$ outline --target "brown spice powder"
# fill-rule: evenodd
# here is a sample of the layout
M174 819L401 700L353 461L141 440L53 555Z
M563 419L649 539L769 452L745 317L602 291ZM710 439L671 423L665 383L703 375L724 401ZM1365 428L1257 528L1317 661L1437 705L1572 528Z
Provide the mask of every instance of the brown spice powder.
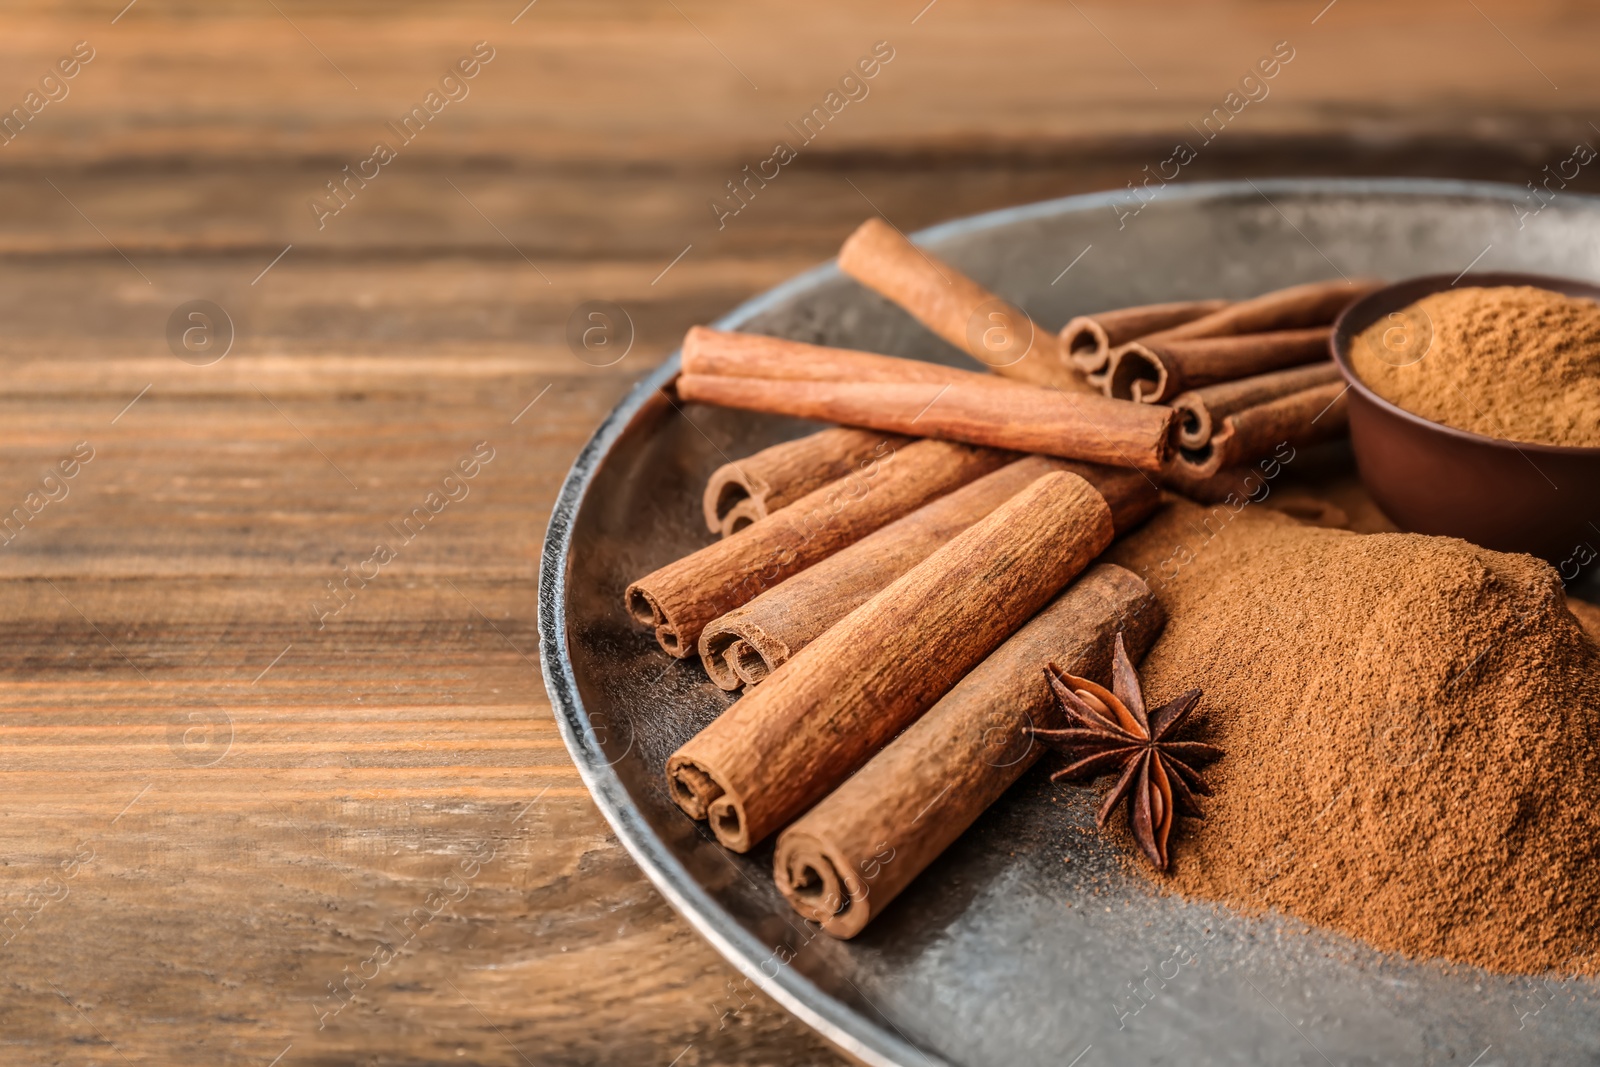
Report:
M1194 685L1205 689L1197 738L1220 745L1228 754L1205 772L1217 795L1205 800L1207 821L1183 820L1174 839L1172 887L1249 911L1274 908L1366 940L1380 949L1477 965L1498 972L1595 973L1600 894L1600 652L1568 610L1555 570L1532 557L1494 553L1458 540L1406 534L1360 534L1308 527L1263 508L1247 508L1229 521L1190 503L1174 503L1109 555L1144 576L1165 603L1170 622L1142 666L1147 701L1159 703Z
M1570 446L1600 446L1600 304L1542 289L1523 287L1467 287L1434 293L1365 329L1351 346L1351 363L1362 381L1384 398L1410 412L1450 426L1508 440Z
M1568 599L1568 606L1580 625L1592 640L1600 642L1600 607L1583 601Z

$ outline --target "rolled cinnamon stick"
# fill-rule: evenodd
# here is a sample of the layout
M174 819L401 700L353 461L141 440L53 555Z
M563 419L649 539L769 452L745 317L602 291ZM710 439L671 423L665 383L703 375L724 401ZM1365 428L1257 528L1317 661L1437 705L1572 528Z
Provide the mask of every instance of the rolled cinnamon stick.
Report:
M1340 380L1339 370L1332 362L1319 362L1211 385L1175 396L1170 403L1180 414L1175 429L1177 445L1191 449L1201 448L1213 437L1223 418L1237 411L1266 403L1297 392Z
M1162 607L1143 581L1122 567L1103 563L1089 571L967 675L931 709L816 806L780 833L775 854L776 884L797 912L835 937L848 938L859 932L1035 762L1042 750L1029 729L1066 727L1044 676L1047 662L1080 676L1109 679L1113 635L1120 630L1131 658L1141 657L1165 621Z
M1129 470L1032 456L1021 459L929 503L808 568L709 624L700 635L699 651L708 675L723 689L759 682L829 627L1039 477L1063 469L1083 477L1105 499L1111 511L1114 530L1119 536L1144 519L1159 504L1159 492L1145 475Z
M1105 369L1112 348L1147 335L1189 322L1228 306L1228 300L1196 300L1142 305L1075 317L1060 331L1062 354L1072 365L1086 374L1098 374Z
M1205 479L1228 467L1249 463L1271 453L1282 444L1297 446L1314 444L1340 436L1348 427L1346 385L1341 381L1334 381L1235 412L1223 418L1221 426L1206 445L1198 449L1178 449L1172 460L1173 475L1182 478Z
M1151 387L1163 378L1164 368L1150 349L1151 344L1309 328L1329 324L1345 306L1383 284L1375 280L1362 279L1354 281L1325 281L1290 287L1240 301L1205 316L1125 344L1112 350L1103 385L1106 395L1148 403L1158 403L1182 390Z
M1208 338L1167 340L1147 338L1118 348L1108 370L1107 395L1138 401L1165 402L1185 391L1320 361L1331 366L1329 343L1332 327L1317 327Z
M853 428L833 427L804 437L780 443L717 468L709 478L703 494L703 511L708 530L726 535L740 529L816 489L878 459L909 442L903 436Z
M1086 394L1073 394L934 364L745 334L724 333L695 326L686 336L682 352L683 372L675 386L683 399L903 433L1156 471L1168 452L1169 410Z
M1332 321L1348 304L1381 286L1382 281L1374 279L1323 281L1292 286L1233 303L1208 315L1148 336L1164 340L1188 339L1264 332L1324 325Z
M907 445L865 468L816 490L741 531L659 569L631 584L626 591L626 607L637 621L653 627L663 649L678 658L694 655L704 625L812 564L942 494L994 470L1017 457L1005 453L942 441L920 440Z
M744 377L786 381L855 381L893 383L928 383L938 385L965 378L1000 385L991 375L958 369L935 363L799 342L765 335L718 330L695 325L687 331L681 348L681 373L686 376Z
M735 703L667 760L669 794L691 817L703 811L721 844L744 852L814 804L945 693L1109 545L1113 535L1111 513L1103 498L1083 478L1057 471L1040 478L838 622Z
M897 305L932 332L1001 375L1023 381L1086 393L1094 391L1062 358L1060 337L1036 325L1024 312L908 240L881 219L871 218L858 227L842 245L837 262L842 271Z

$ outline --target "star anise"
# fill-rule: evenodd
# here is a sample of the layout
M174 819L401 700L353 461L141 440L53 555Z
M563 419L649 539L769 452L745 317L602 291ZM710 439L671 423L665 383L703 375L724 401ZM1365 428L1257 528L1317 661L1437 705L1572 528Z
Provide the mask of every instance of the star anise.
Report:
M1052 779L1094 776L1119 766L1122 774L1098 811L1097 824L1103 827L1108 816L1124 798L1129 800L1129 824L1143 854L1156 869L1165 871L1168 863L1167 841L1177 814L1205 818L1194 794L1211 795L1211 791L1193 765L1223 756L1223 751L1209 744L1171 739L1197 705L1202 693L1193 688L1147 716L1139 682L1119 632L1115 639L1111 691L1050 664L1044 672L1071 726L1065 730L1033 729L1033 734L1074 761L1052 775Z

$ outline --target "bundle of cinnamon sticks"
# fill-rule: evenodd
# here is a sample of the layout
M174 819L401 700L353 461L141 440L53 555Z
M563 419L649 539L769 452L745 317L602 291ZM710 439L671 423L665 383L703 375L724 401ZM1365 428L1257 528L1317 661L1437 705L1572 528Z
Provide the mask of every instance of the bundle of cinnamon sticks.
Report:
M1161 608L1139 577L1093 559L1158 506L1158 491L1136 470L931 440L858 440L825 430L735 462L772 502L843 466L848 472L634 584L629 599L643 598L664 650L680 656L692 633L708 673L724 688L751 687L741 699L671 756L666 767L670 794L688 816L704 820L723 845L744 852L780 832L774 877L795 908L836 936L853 936L1019 777L1040 754L1029 729L1059 724L1041 665L1048 660L1083 674L1106 676L1113 636L1120 632L1135 655L1149 645L1163 622ZM702 624L704 613L732 604L722 616ZM840 455L873 457L846 467Z
M936 364L754 335L692 327L682 347L682 371L674 386L680 399L858 426L898 434L924 436L1158 471L1170 454L1171 409L1081 394Z
M863 225L842 247L839 266L977 362L980 370L698 327L686 335L675 391L681 400L812 419L834 426L725 464L710 475L700 504L707 529L721 538L629 585L625 606L671 656L697 656L715 685L744 694L666 761L669 795L728 848L744 852L777 835L774 878L795 909L839 937L854 936L1037 758L1030 728L1059 724L1043 669L1047 661L1077 676L1105 676L1116 633L1136 658L1154 639L1165 617L1142 580L1095 557L1159 506L1158 486L1211 485L1276 448L1343 432L1342 384L1327 354L1328 323L1367 283L1313 283L1242 301L1207 300L1143 306L1073 319L1058 334L876 220Z
M1222 471L1255 462L1280 445L1309 445L1344 433L1347 425L1329 347L1332 322L1343 309L1381 284L1373 279L1345 279L1296 285L1244 300L1206 299L1134 306L1073 318L1054 336L1017 308L875 219L863 224L842 246L838 264L843 272L895 303L933 333L967 353L992 372L1075 396L1098 391L1108 399L1180 409L1181 426L1175 425L1163 461L1163 482L1178 491L1189 490Z

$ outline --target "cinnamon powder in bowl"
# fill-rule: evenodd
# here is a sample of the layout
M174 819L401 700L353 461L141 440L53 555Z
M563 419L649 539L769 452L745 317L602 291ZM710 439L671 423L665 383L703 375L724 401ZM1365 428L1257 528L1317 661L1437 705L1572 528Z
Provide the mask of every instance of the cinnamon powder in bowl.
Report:
M1350 360L1358 376L1380 396L1410 412L1442 424L1505 440L1574 447L1600 447L1600 303L1541 288L1526 286L1457 287L1433 293L1365 328L1351 345Z
M1399 527L1416 532L1461 537L1490 549L1531 553L1556 563L1565 560L1600 527L1600 304L1600 287L1584 281L1526 274L1488 273L1414 278L1379 289L1348 307L1333 324L1333 358L1346 378L1351 443L1361 475L1374 500Z

